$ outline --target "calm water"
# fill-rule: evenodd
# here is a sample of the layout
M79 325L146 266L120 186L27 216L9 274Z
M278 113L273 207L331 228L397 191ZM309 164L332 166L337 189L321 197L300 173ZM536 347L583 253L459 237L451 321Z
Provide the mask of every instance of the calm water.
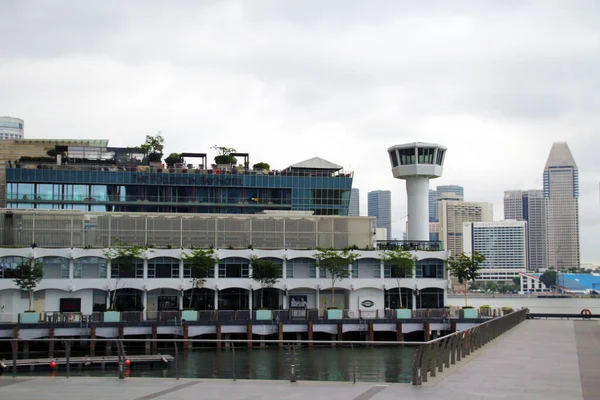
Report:
M290 364L295 364L297 380L342 381L352 381L355 374L357 381L368 382L410 382L415 346L398 346L396 347L357 347L353 349L349 347L316 347L312 348L304 347L297 348L295 352L288 348L270 347L249 349L245 347L218 350L214 348L194 349L180 360L181 378L252 379L285 380L290 378ZM167 367L132 366L128 373L129 377L175 377L175 367L173 362ZM72 376L119 376L115 365L102 371L99 367L88 368L71 367ZM29 375L46 376L65 376L64 367L55 371L45 369L32 372L19 370L19 376ZM163 351L164 354L174 354L173 348ZM47 354L33 354L29 357L46 357ZM85 355L73 350L72 356ZM64 356L59 351L56 356Z

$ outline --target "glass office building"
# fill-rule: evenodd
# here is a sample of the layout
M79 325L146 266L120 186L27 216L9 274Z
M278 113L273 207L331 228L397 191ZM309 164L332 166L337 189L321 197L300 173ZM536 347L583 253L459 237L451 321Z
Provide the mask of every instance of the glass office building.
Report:
M38 160L21 160L6 163L6 208L65 209L98 212L110 211L124 212L207 213L252 214L267 210L313 211L315 215L334 215L347 216L353 177L351 173L342 172L342 167L319 158L313 158L277 171L255 171L245 168L214 166L210 169L200 165L196 168L191 164L165 168L162 164L140 162L132 152L129 159L123 160L123 152L100 149L96 152L86 149L87 154L101 159L80 158L74 159L69 155L78 153L70 147L64 161L46 162ZM97 155L106 153L119 155L111 158Z

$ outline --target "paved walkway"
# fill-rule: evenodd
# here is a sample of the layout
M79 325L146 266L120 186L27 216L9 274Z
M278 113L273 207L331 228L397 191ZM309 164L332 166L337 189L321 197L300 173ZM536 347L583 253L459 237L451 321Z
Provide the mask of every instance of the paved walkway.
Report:
M483 399L544 399L585 400L600 399L600 326L596 321L532 320L523 323L450 369L421 387L404 384L394 384L310 382L291 383L282 381L175 380L170 379L130 378L122 381L115 378L48 378L18 379L14 381L9 377L0 378L0 399L5 400L121 399L142 400L158 399L163 400L219 399L238 400L303 400L340 399L355 400L428 399L460 400Z

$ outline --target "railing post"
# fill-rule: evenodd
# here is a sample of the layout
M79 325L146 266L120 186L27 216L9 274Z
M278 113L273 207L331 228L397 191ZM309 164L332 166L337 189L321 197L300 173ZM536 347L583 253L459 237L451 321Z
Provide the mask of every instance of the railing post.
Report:
M179 360L178 347L177 342L174 342L175 358L175 372L176 380L179 380L180 378L180 369Z
M116 341L118 357L119 378L119 379L123 379L125 378L124 367L125 360L124 351L122 345L122 341L118 339Z
M413 363L412 376L412 385L422 385L421 372L421 368L422 360L424 349L425 344L421 344L415 352Z
M232 352L232 377L234 381L236 381L235 364L235 343L233 342L231 342Z
M13 339L11 340L12 360L12 366L13 378L17 378L17 360L18 344L17 339Z
M65 341L65 348L66 368L66 378L69 378L70 376L70 358L71 342L69 341Z

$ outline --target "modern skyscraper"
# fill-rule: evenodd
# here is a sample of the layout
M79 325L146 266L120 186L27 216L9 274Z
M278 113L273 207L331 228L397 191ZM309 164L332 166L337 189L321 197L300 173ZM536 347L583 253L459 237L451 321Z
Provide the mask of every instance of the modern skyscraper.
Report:
M438 220L437 198L437 192L434 190L430 189L429 192L428 196L429 214L429 221L430 223L437 222Z
M579 211L578 204L579 189L578 182L578 168L566 142L555 142L552 146L543 174L543 192L546 205L546 255L547 267L559 268L580 267Z
M526 221L511 221L479 222L463 222L463 251L469 255L476 251L486 257L478 280L510 280L526 270L527 262Z
M13 139L19 139L24 137L24 122L22 119L11 117L0 117L0 140Z
M528 190L526 191L505 191L504 196L504 219L508 220L527 221L528 270L533 271L546 267L546 234L545 211L545 202L542 190Z
M353 188L351 189L349 206L348 212L348 216L359 216L360 214L360 193L358 188Z
M443 200L439 202L439 218L440 240L444 243L446 250L450 251L452 255L460 255L463 251L463 222L493 222L493 207L492 203L476 202L453 201Z
M391 209L391 192L388 190L376 190L368 193L368 216L376 216L376 228L383 228L387 229L387 235L386 233L387 240L391 240L392 236Z
M464 187L457 185L441 185L436 187L436 190L429 190L429 222L439 222L439 201L444 200L453 200L464 201Z

